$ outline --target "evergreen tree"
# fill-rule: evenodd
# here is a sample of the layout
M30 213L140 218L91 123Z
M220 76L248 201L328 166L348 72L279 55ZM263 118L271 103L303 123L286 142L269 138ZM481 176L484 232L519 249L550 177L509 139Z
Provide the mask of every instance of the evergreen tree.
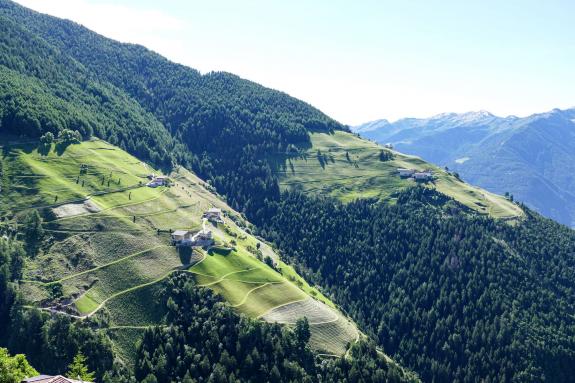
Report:
M92 382L95 377L95 373L89 371L86 363L87 361L86 357L79 351L74 358L72 363L69 366L68 370L67 375L73 379L84 380L82 381Z

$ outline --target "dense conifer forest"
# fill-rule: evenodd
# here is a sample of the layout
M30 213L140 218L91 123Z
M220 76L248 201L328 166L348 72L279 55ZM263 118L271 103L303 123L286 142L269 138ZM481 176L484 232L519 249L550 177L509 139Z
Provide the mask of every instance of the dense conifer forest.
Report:
M330 294L392 355L419 373L423 381L476 381L567 382L573 378L575 361L575 321L572 315L574 300L572 291L575 274L575 231L530 212L520 224L512 225L471 214L442 195L419 186L404 193L395 206L363 200L344 205L329 199L313 199L298 193L285 194L275 216L269 222L263 234L274 241L294 262L298 263L308 278L327 288Z

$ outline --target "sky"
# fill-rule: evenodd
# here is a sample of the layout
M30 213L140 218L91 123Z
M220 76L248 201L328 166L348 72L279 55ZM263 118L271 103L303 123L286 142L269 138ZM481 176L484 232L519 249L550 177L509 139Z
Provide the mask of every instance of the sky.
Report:
M439 113L484 110L503 116L511 115L524 116L557 108L575 107L575 0L362 0L352 1L330 0L200 0L16 0L21 4L41 12L75 21L101 34L119 41L142 44L174 61L205 72L226 71L284 92L308 102L342 123L353 125L381 118L394 120L404 117L428 117Z

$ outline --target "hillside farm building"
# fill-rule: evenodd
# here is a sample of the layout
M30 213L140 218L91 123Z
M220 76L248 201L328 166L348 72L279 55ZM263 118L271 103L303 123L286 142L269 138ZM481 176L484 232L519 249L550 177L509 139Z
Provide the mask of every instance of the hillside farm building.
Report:
M172 232L171 236L173 245L174 244L180 243L183 241L187 239L191 239L191 234L189 231L183 230L177 230L173 232Z
M398 173L401 178L412 178L416 180L417 181L425 181L432 180L433 178L433 174L430 170L422 171L418 171L414 169L409 169L399 168L401 169L397 169Z
M210 246L214 244L213 236L211 231L206 228L206 223L207 219L204 217L202 228L203 229L195 233L185 230L177 230L171 233L172 244L178 247L178 246L199 247Z
M415 170L413 169L405 169L399 168L401 169L398 169L399 176L403 178L407 178L412 177L412 176L415 172Z
M168 184L168 177L166 176L153 176L152 174L152 178L151 181L146 184L148 187L152 187L154 188L159 186L163 186Z
M424 172L417 172L413 174L413 178L416 180L420 181L424 181L431 180L433 177L432 173L430 171L426 171Z
M191 242L191 246L210 246L214 244L214 241L212 236L212 232L208 230L207 231L201 230L193 236Z
M223 214L221 209L213 207L208 210L204 213L203 217L213 222L222 223L224 222L223 218Z

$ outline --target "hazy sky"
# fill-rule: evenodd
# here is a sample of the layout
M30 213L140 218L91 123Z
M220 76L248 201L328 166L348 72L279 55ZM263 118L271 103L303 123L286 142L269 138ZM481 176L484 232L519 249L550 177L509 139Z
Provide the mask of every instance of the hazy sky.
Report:
M355 124L379 118L424 117L443 112L461 112L484 109L500 115L526 115L551 109L575 106L575 0L401 0L391 1L283 0L172 0L16 0L21 4L42 12L73 20L106 36L122 41L142 44L174 61L188 65L201 71L228 71L307 101L343 123Z

